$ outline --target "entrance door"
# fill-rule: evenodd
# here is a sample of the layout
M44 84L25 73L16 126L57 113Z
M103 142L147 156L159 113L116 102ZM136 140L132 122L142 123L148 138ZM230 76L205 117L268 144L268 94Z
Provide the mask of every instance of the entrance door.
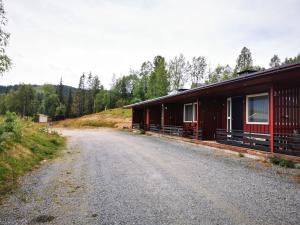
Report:
M204 115L203 126L203 139L206 140L215 140L216 135L216 131L218 123L218 115L222 114L221 113L221 104L216 100L207 100L202 106L203 111Z
M243 97L235 97L231 99L232 108L231 109L231 129L234 130L238 130L242 131L243 129Z

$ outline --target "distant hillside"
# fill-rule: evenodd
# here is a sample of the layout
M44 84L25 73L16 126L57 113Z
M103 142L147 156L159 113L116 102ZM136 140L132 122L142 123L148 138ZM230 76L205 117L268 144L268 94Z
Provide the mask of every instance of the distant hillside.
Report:
M127 109L117 108L116 109L112 109L108 110L102 112L84 116L82 117L71 119L67 119L59 122L55 124L55 127L68 127L72 128L81 127L103 127L124 128L130 128L131 126L131 117L132 113L131 109Z
M1 86L0 84L0 94L7 93L11 91L13 91L17 90L20 85L15 85ZM64 96L67 96L70 89L72 89L74 91L77 89L71 86L65 85L64 86ZM41 89L43 85L31 85L37 90ZM56 89L58 86L59 85L54 85L52 86Z

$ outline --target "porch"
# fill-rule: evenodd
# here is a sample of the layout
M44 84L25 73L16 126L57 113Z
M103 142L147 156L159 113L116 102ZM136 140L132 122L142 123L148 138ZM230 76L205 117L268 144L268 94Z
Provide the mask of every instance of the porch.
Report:
M289 155L300 156L300 82L298 70L291 70L275 74L271 73L262 78L250 80L251 76L247 76L247 81L231 82L225 82L221 85L213 85L199 89L199 91L191 91L180 94L172 95L144 102L133 107L133 128L137 127L146 131L150 131L173 136L186 137L198 141L203 141L212 140L224 144L249 148L271 153L277 153Z

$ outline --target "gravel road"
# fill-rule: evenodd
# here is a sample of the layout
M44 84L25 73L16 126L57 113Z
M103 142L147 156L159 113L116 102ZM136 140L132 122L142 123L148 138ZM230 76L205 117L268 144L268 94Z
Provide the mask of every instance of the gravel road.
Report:
M180 142L148 136L107 129L88 129L86 130L61 130L69 139L69 146L64 156L51 162L46 163L39 169L21 179L20 186L0 207L0 225L7 225L39 224L64 225L74 224L83 225L101 224L105 225L118 224L138 225L179 224L234 224L238 225L247 224L270 224L275 225L300 224L300 185L294 181L289 175L299 171L281 169L248 159L225 155L222 151Z

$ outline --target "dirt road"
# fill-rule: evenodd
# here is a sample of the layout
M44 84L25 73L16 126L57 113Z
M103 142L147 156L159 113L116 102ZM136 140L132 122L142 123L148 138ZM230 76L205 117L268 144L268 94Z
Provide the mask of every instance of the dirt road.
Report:
M50 163L44 164L41 168L22 179L20 187L0 208L0 224L6 225L15 224L55 224L59 225L76 224L84 225L99 224L136 224L140 225L163 224L266 224L300 224L300 186L285 175L283 169L273 168L248 159L228 156L214 150L194 145L107 129L93 130L64 130L63 133L69 137L69 147L64 156Z

